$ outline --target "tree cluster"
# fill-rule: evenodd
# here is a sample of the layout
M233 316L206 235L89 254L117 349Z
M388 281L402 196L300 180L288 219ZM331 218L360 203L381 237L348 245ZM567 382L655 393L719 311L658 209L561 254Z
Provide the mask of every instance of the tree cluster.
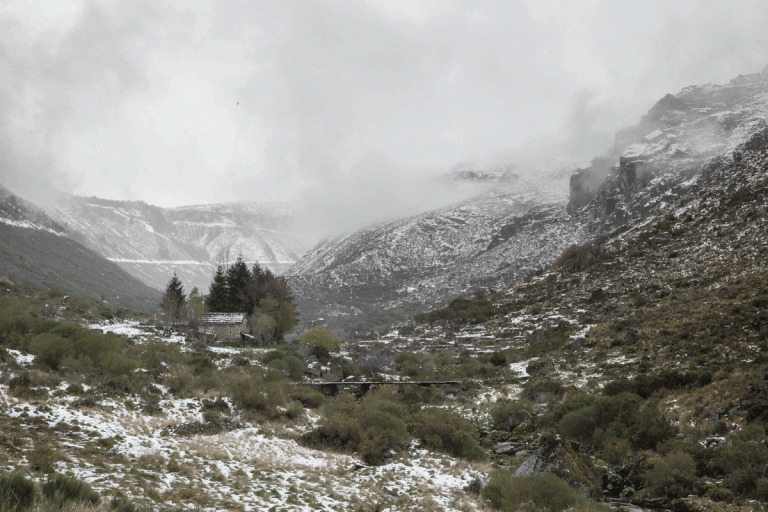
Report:
M256 262L250 270L240 256L237 261L226 269L219 264L214 274L206 301L208 312L230 312L245 313L251 316L252 333L266 342L283 339L285 333L291 331L297 324L298 318L290 288L284 278L275 276L269 269L263 268Z

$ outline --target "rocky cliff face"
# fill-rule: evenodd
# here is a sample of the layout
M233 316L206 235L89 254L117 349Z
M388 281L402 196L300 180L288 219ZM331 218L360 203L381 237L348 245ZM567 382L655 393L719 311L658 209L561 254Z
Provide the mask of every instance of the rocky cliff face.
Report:
M569 210L586 222L590 233L601 235L645 217L673 200L694 185L706 163L720 155L727 154L762 130L768 120L768 66L763 72L739 77L724 85L689 86L676 95L669 94L657 102L637 125L617 134L614 145L607 155L595 160L591 167L574 173L571 179Z
M240 203L194 206L166 209L140 202L116 201L62 195L59 200L47 207L50 215L74 232L80 241L98 252L147 284L158 289L163 289L171 275L176 271L188 291L195 285L206 293L215 265L220 261L233 261L240 255L249 263L257 261L275 272L280 273L297 260L304 249L300 239L291 232L292 216L284 205L272 204Z

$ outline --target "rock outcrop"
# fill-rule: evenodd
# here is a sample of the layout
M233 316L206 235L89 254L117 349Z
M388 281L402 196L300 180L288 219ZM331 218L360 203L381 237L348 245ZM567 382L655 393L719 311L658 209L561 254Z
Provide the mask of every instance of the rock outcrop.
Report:
M580 494L593 499L601 499L602 491L602 477L600 473L594 466L589 458L577 452L574 448L573 443L566 443L557 436L546 436L541 439L540 447L522 463L516 472L516 476L535 474L552 473L563 480Z

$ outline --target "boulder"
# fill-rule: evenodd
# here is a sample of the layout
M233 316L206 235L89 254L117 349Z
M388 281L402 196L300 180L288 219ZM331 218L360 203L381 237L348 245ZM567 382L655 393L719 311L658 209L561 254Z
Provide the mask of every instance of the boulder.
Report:
M507 420L507 425L508 429L513 430L519 426L527 421L532 421L532 414L528 411L524 409L519 409L510 413L510 414Z
M496 444L493 448L493 453L499 455L514 455L519 452L525 449L525 445L520 443L508 442L501 442Z
M562 441L559 436L544 436L541 441L540 446L523 463L516 472L515 476L523 476L533 474L551 473L562 479L571 487L584 497L600 500L602 492L602 479L601 475L594 466L589 458L579 453L571 446Z

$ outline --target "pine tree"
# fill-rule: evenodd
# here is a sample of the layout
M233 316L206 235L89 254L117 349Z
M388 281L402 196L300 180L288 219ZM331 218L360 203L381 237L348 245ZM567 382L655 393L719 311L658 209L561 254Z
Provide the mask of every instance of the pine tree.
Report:
M255 305L251 302L249 291L251 287L252 276L241 255L234 264L227 269L226 278L228 293L228 304L231 312L243 312L250 315L253 311Z
M173 276L169 281L164 294L161 300L160 306L167 319L174 325L178 319L183 316L184 308L186 302L186 298L182 284L175 272Z
M230 310L228 306L228 291L225 273L222 265L218 265L212 281L209 287L209 292L206 301L206 307L208 311L215 312L225 312Z

